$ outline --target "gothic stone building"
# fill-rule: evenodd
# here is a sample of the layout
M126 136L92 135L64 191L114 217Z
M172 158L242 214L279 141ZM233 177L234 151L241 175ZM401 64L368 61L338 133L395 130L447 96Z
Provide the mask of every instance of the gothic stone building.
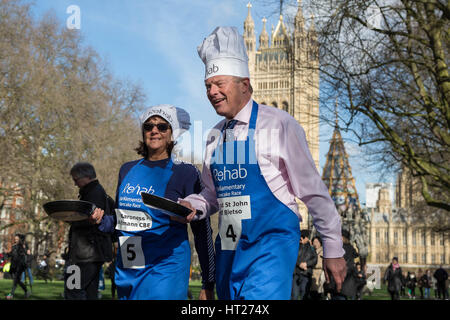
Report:
M276 27L272 27L270 37L266 29L267 21L264 17L262 30L259 36L259 43L257 44L254 21L251 14L251 4L247 4L248 14L244 22L244 38L249 59L249 66L254 100L260 103L282 109L292 115L302 126L305 132L308 145L317 168L319 167L319 92L318 49L317 36L312 22L307 29L300 1L298 1L298 7L294 22L293 31L289 32L281 14ZM299 201L300 210L303 218L303 226L307 227L309 223L306 207Z

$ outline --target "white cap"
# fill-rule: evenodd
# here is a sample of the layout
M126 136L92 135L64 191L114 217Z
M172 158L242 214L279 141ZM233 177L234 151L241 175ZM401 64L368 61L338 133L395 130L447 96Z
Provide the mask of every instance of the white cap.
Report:
M172 136L174 140L175 140L190 128L190 117L188 113L184 109L176 107L171 105L165 104L161 104L149 108L141 115L140 120L141 127L150 117L154 116L158 116L164 119L171 125L172 129Z
M246 78L250 78L247 53L243 37L239 33L236 27L217 27L203 42L197 49L200 57L205 65L205 80L216 75L228 75Z

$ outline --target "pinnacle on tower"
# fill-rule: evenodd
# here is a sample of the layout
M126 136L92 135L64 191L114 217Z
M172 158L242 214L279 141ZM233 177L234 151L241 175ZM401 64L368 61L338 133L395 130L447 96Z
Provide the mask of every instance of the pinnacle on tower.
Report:
M247 17L244 22L244 40L248 51L256 51L256 40L254 22L251 15L251 8L252 6L250 2L247 5L248 10L248 14Z
M304 32L304 24L305 26L303 13L302 6L302 2L301 0L297 0L298 4L298 9L294 20L295 30L300 32Z
M263 24L263 28L261 33L259 39L260 48L268 48L269 46L269 36L266 30L266 25L267 19L264 17L262 20Z

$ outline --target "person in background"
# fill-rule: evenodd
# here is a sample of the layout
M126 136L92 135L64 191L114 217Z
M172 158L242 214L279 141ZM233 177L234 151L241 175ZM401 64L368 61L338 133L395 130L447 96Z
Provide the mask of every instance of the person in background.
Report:
M420 294L420 298L421 300L424 299L424 293L423 286L424 288L423 277L423 270L419 268L418 270L417 279L417 286L419 290Z
M110 276L111 284L111 293L112 299L115 299L117 287L115 281L116 261L118 246L118 241L114 233L113 238L113 259L110 263L109 262L107 267L109 278Z
M400 297L406 297L406 284L407 272L405 271L403 272L402 273L402 281L403 279L400 291Z
M406 279L406 286L408 289L408 295L409 299L416 299L415 293L415 289L417 284L417 279L414 272L408 272Z
M32 293L33 277L32 272L33 256L30 249L27 249L26 256L26 268L24 272L22 273L21 280L23 282L26 284L26 277L28 277L30 290L29 288L30 294Z
M312 244L314 248L317 255L317 262L313 269L312 278L312 282L310 292L310 296L312 300L323 300L323 285L325 282L325 277L323 269L323 252L322 241L319 236L315 236L312 240Z
M446 287L446 282L448 278L448 274L445 270L441 264L438 269L434 272L433 276L436 280L437 291L438 293L438 298L442 299L443 300L448 299Z
M391 297L391 300L399 300L400 298L400 291L404 281L403 280L402 270L398 262L398 258L394 256L391 263L385 272L384 279L384 281L387 281L388 285L388 291Z
M23 289L25 294L25 298L28 298L30 296L30 292L25 285L21 280L22 273L26 270L26 246L24 241L25 237L21 234L16 234L14 237L14 242L11 250L8 255L11 260L10 272L12 276L13 281L13 285L10 293L5 297L9 300L12 300L14 296L17 285L18 285Z
M429 269L427 269L421 278L424 292L424 299L430 299L430 293L432 285L432 281L431 272Z
M92 214L89 219L85 220L72 222L69 231L69 258L71 265L78 266L81 278L80 288L72 287L67 287L65 299L70 300L98 300L98 287L100 272L103 263L112 260L112 244L110 234L105 233L98 229L97 220ZM93 165L87 162L78 162L71 168L70 173L75 185L79 188L79 199L94 204L100 210L110 209L114 204L109 199L103 187L97 178L95 169ZM70 275L66 273L66 280ZM106 213L110 215L110 210Z
M366 276L364 270L362 270L361 266L360 262L356 263L356 300L361 300L362 298L362 293L365 286L367 282L366 280Z
M310 230L302 230L298 256L297 258L296 267L294 271L292 295L292 300L305 300L309 299L309 295L312 279L312 271L314 267L317 263L318 258L314 248L310 243Z

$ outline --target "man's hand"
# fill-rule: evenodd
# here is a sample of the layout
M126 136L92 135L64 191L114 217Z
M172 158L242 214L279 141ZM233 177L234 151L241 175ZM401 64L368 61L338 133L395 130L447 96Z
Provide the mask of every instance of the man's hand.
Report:
M299 265L300 269L305 270L307 270L307 263L305 262L301 262Z
M178 203L192 210L192 212L187 216L183 218L184 217L178 217L170 216L170 219L182 223L189 223L192 221L196 214L196 209L192 207L191 203L183 200L180 200Z
M93 224L100 224L104 214L104 210L100 209L101 208L96 208L89 218L89 222L91 222Z
M336 288L337 292L341 292L342 285L345 279L347 271L346 263L343 257L339 258L323 258L323 267L326 279L326 283L330 283L331 275L334 279L336 284Z
M214 291L215 290L202 289L200 292L199 296L199 300L215 300Z

